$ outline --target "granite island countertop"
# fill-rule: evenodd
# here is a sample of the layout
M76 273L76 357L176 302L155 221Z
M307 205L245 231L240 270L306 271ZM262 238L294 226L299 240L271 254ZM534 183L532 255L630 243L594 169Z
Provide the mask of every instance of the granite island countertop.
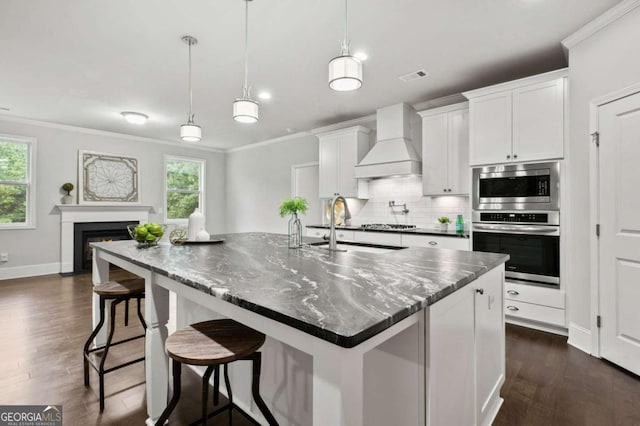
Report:
M343 347L353 347L414 313L443 298L508 260L508 255L429 248L409 248L382 254L358 252L332 252L310 245L299 249L288 249L286 235L261 233L215 235L226 240L221 244L172 246L167 242L148 248L139 248L132 240L91 243L91 246L209 294ZM320 241L308 237L305 241Z

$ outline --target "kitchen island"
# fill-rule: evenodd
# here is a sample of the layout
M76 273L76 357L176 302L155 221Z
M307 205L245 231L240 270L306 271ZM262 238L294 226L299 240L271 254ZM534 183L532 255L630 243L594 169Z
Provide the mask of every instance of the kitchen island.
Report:
M310 246L299 249L287 249L287 236L261 233L225 234L223 244L173 246L164 244L140 250L133 241L94 242L94 283L107 282L110 262L146 279L145 317L148 325L146 343L146 373L148 424L159 417L167 402L168 364L164 349L169 311L169 291L220 314L249 326L312 357L312 421L314 425L356 425L371 424L369 405L365 404L365 355L391 339L409 330L416 336L406 348L395 348L397 355L417 373L417 381L411 384L418 395L415 411L416 424L460 424L487 423L500 406L499 389L504 379L504 322L502 312L503 263L509 258L503 255L422 248L412 248L383 254L331 252ZM374 369L387 371L382 374L394 375L392 363ZM478 394L481 383L487 382L488 398ZM486 344L477 342L478 333L487 333ZM383 421L384 413L371 417ZM483 380L488 371L495 373Z

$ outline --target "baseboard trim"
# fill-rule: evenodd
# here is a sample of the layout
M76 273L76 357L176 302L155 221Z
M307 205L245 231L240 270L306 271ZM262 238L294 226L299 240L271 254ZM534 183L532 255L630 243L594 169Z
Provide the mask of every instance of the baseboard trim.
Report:
M564 336L568 336L567 329L562 327L536 322L524 320L515 317L505 316L505 322L511 324L534 329Z
M580 326L574 323L569 323L569 334L568 343L578 349L586 353L591 354L592 352L591 348L592 340L592 334L590 330Z
M0 268L0 280L12 279L54 274L60 273L60 262L55 262L53 263L27 265L12 267L6 267Z

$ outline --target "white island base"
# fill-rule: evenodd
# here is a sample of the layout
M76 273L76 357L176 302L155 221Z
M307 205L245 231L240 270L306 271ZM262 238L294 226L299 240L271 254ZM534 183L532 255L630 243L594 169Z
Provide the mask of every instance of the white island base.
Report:
M491 425L502 403L499 392L504 380L504 325L502 301L503 267L498 267L472 283L414 315L407 328L364 353L363 390L363 425L371 426L406 425ZM261 393L281 425L313 425L313 357L284 343L268 338L261 350L263 354ZM241 362L229 365L234 401L262 424L268 425L251 399L250 382L250 364ZM198 304L179 297L177 323L179 327L219 316ZM221 391L226 394L223 383ZM482 288L483 294L475 291Z

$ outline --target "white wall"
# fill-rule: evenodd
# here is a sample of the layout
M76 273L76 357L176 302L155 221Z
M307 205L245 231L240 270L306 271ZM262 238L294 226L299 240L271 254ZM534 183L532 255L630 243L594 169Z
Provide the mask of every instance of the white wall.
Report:
M590 208L589 189L589 105L592 100L640 82L640 57L638 53L640 33L640 8L637 8L609 26L602 29L570 50L569 61L570 137L568 159L570 186L569 206L570 210L570 233L564 233L568 237L569 249L569 272L568 305L570 323L569 336L571 342L573 333L577 332L575 326L590 330L590 322L592 314L590 307L590 270L588 266L590 253L590 236L593 231L590 226L588 213Z
M227 232L246 232L255 231L281 233L286 233L288 218L279 217L279 206L283 199L291 196L291 165L300 164L318 161L319 151L317 136L307 135L280 142L267 144L227 153L226 164L227 204L226 208L227 220ZM304 216L300 219L305 224Z
M135 156L140 159L140 176L141 204L154 206L157 210L163 206L163 188L164 154L169 154L206 159L206 201L207 227L210 232L220 233L225 231L225 165L223 153L194 149L181 145L172 145L152 142L104 132L90 131L64 126L50 126L27 122L6 121L0 118L0 133L37 138L36 181L36 229L22 230L0 230L0 252L8 252L10 261L0 264L0 279L16 275L16 271L30 275L59 272L57 265L60 260L60 217L55 205L60 204L62 195L60 188L64 182L73 182L77 189L77 165L79 149ZM163 222L163 214L151 214L150 221ZM75 188L73 194L78 195Z
M462 214L466 225L470 220L470 213L469 198L455 196L427 197L422 195L422 177L412 176L409 177L377 179L369 181L369 199L364 202L360 202L361 206L352 216L351 225L357 225L368 223L405 224L415 225L421 228L430 228L436 225L438 217L447 216L454 225L458 214ZM394 201L398 204L407 204L409 214L400 214L402 207L389 208L389 201ZM349 208L353 200L348 200Z

